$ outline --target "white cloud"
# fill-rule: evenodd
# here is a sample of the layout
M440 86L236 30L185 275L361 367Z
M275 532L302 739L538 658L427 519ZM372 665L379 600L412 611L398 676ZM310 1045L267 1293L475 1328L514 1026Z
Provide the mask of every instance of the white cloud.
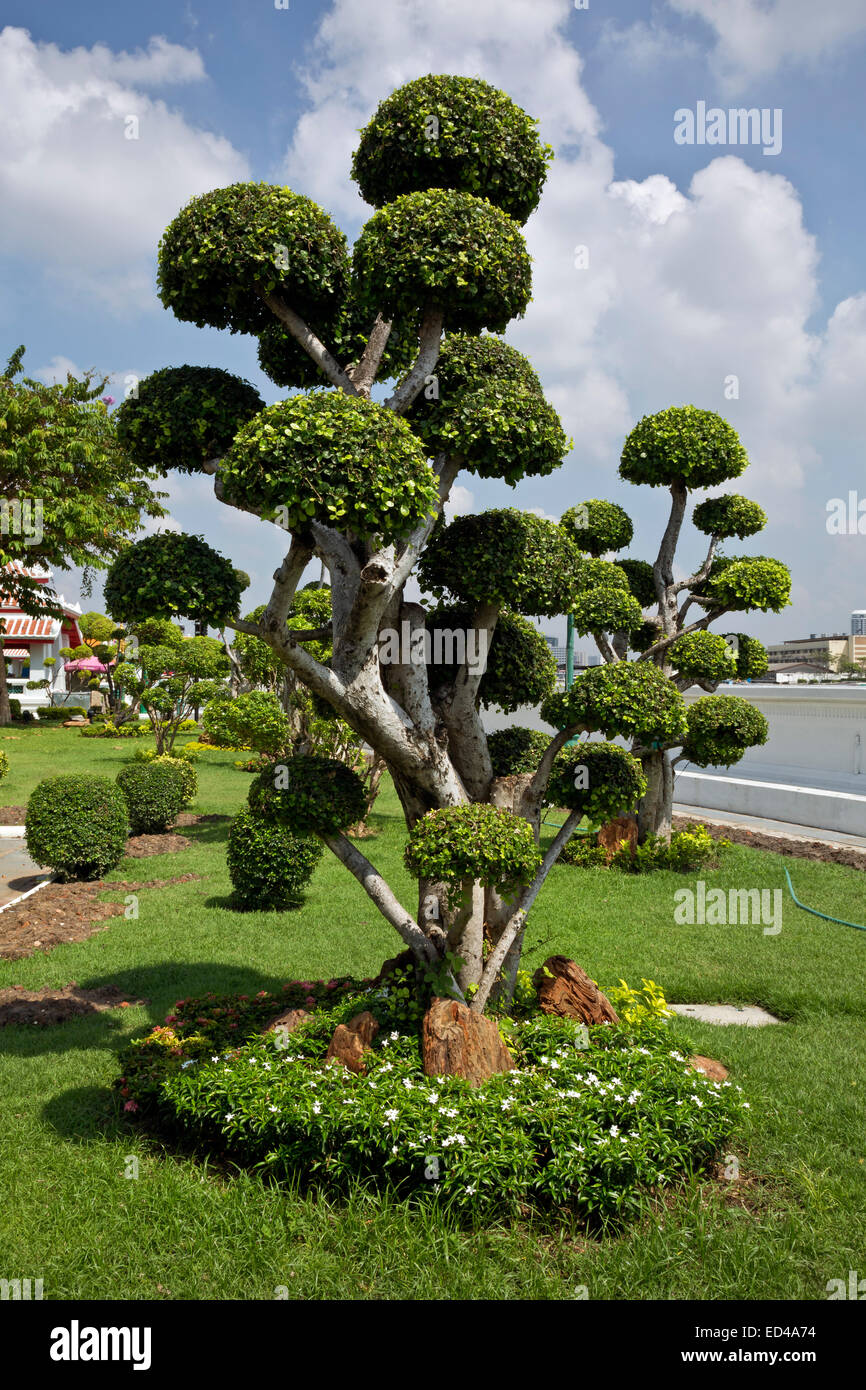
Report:
M866 10L862 0L834 0L829 4L819 4L812 0L668 0L668 4L680 14L701 19L716 33L716 46L713 57L718 72L736 88L757 77L767 75L786 63L808 63L838 52L852 40L866 32Z
M474 494L467 488L460 484L455 484L450 491L449 497L445 505L444 512L447 521L451 521L456 516L469 513L473 510L474 502Z
M156 305L152 260L163 228L191 196L248 176L246 161L224 138L191 127L180 114L145 93L144 87L201 80L205 72L198 52L156 38L145 52L113 54L104 44L64 52L54 44L36 43L24 29L7 27L0 34L0 121L5 133L0 158L0 202L3 208L0 254L37 263L53 287L68 296L71 285L83 300L95 297L118 309ZM137 139L125 138L133 117L137 123Z

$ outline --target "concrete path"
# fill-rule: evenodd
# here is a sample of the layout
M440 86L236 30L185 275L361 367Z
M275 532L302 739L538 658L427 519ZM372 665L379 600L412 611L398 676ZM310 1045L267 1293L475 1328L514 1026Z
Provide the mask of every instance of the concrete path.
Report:
M17 839L1 839L0 844L0 908L50 877L50 872L42 869L34 863L27 853L23 840Z
M781 834L794 838L803 838L866 849L866 834L858 835L805 826L794 823L746 815L741 813L700 807L675 802L673 808L676 815L692 818L697 821L703 820L739 826L758 832L768 832Z

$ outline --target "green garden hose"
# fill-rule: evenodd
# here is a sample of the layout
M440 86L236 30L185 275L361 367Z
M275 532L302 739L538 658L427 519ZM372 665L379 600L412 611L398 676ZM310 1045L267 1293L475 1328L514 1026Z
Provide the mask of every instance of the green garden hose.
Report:
M785 874L789 891L795 904L802 909L825 920L844 925L860 930L866 930L866 924L859 924L836 918L814 909L807 906L798 900L794 892L790 874L786 866L785 868Z

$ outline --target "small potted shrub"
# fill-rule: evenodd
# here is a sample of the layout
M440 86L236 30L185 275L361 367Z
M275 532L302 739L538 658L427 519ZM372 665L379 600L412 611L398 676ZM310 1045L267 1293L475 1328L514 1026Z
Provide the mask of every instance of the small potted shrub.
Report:
M118 787L108 779L95 775L66 775L45 779L36 786L28 802L25 825L25 836L28 852L37 864L51 868L61 879L100 877L120 862L129 832L129 823L126 800Z

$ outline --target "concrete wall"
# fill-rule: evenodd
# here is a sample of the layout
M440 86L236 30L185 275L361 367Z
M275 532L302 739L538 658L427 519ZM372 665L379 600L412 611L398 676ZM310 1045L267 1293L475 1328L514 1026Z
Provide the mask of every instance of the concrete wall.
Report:
M839 832L866 835L866 685L789 687L736 685L719 687L718 694L733 694L748 700L764 712L770 727L768 744L749 750L741 762L732 768L697 768L690 764L678 764L675 791L676 802L707 810L718 809L802 824ZM536 709L525 708L508 717L485 709L484 724L490 731L513 723L553 732L539 717ZM688 704L704 695L697 687L684 695Z

